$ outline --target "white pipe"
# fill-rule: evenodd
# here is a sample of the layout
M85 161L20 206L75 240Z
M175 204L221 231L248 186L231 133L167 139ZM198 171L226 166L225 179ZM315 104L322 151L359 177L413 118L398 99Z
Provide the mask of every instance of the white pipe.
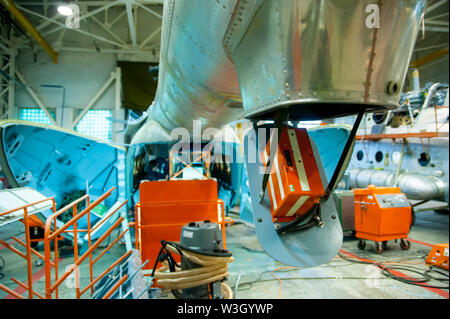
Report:
M397 183L395 181L395 172L389 171L382 171L370 169L355 169L350 171L350 188L365 188L371 184L380 187L394 187L396 184L409 199L421 200L442 199L445 195L448 184L443 182L437 178L432 176L407 173L399 174Z

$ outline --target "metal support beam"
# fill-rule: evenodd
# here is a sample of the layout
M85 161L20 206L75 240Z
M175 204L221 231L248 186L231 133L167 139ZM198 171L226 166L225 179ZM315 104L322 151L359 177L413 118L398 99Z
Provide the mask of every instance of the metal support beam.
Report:
M149 47L145 50L135 50L127 49L129 50L117 49L110 49L100 48L101 52L106 53L128 54L137 54L148 55L151 51L148 50L152 49L156 49L158 52L159 43L157 43ZM78 52L95 53L96 51L92 48L73 47L67 46L65 46L61 48L60 47L59 51L74 52Z
M156 30L151 33L139 46L139 49L143 49L147 43L151 41L155 36L157 34L161 31L161 26L159 26Z
M5 52L8 52L9 50L7 46L2 42L0 42L0 49Z
M119 59L122 60L132 61L139 62L148 62L155 63L159 62L159 43L152 46L145 49L147 50L132 50L108 49L100 48L102 53L112 53L119 54ZM87 48L73 47L64 46L64 47L59 48L59 52L78 52L93 53L97 53L96 49L91 48ZM155 52L155 55L152 54L152 48Z
M103 86L97 93L93 98L85 107L77 117L72 124L70 128L70 129L74 129L75 127L78 123L91 108L94 104L99 99L114 80L116 76L114 71L112 72L109 79L107 81Z
M76 32L77 32L82 34L99 40L104 42L118 46L124 48L128 48L128 46L122 44L91 33L80 29L74 28L69 30ZM65 24L59 22L51 19L47 17L32 11L24 8L22 8L23 11L29 13L38 17L46 20L50 20L55 24L59 25L60 27L61 28L52 29L54 30L45 33L45 36L46 35L54 31L57 31L63 28L66 28Z
M33 99L44 112L49 119L52 123L53 125L58 126L57 122L55 120L43 103L32 89L21 73L17 67L16 70L16 74L19 80L24 84L27 91Z
M136 1L136 5L148 12L152 14L161 19L162 19L162 18L161 14L158 13L141 4L137 2Z
M81 23L81 21L97 14L105 10L114 5L118 2L121 2L118 0L116 1L109 2L102 7L85 14L81 15L79 20ZM59 27L57 27L44 33L43 34L43 35L47 35L53 33L62 29L62 28L66 28L66 25L54 20L44 16L41 16L42 18L47 19L59 25ZM82 4L78 3L76 3L80 5ZM74 30L78 30L76 29L71 29Z
M418 52L430 50L440 48L447 46L448 46L448 43L444 43L442 44L436 45L424 47L418 47L414 49L414 52Z
M48 26L52 24L52 23L51 20L53 20L54 20L61 16L59 13L56 13L55 15L50 18L52 19L50 20L47 20L43 22L37 26L36 25L36 29L40 31L44 29Z
M425 13L425 15L435 9L439 7L448 2L448 0L443 0L439 1L425 9L424 15Z
M126 11L125 10L123 11L114 18L114 20L106 24L109 28L113 27L122 17L126 15Z
M128 17L129 30L132 43L133 49L137 49L137 42L135 28L134 19L132 9L132 5L129 0L126 3L127 19Z
M9 81L8 90L8 118L11 119L16 118L17 116L16 108L15 103L15 82L12 80ZM16 66L15 61L17 53L18 52L14 49L13 48L10 52L9 70L9 74L10 78L15 78Z
M447 12L445 13L439 14L428 18L426 19L433 20L438 19L449 15L449 13Z
M53 44L56 48L59 48L63 46L63 40L67 30L68 29L64 29L60 31L56 40Z
M122 104L121 95L122 88L121 83L121 69L120 67L116 67L115 76L115 101L114 118L116 119L123 120L123 111L121 107ZM125 135L121 131L121 123L117 121L113 121L113 141L116 143L124 143L123 135Z
M138 34L138 7L136 6L134 6L134 28L136 40L136 44L137 44Z
M0 120L4 117L7 112L7 108L8 104L7 103L6 94L5 94L8 90L8 81L2 76L0 76ZM4 67L3 65L4 61L4 57L1 53L0 56L0 70L4 71ZM5 95L5 97L2 96Z
M107 5L111 3L111 1L109 0L98 1L94 0L89 0L85 1L76 1L77 4L80 5L94 6L95 7ZM135 3L146 5L162 5L164 1L165 0L134 0ZM35 1L22 1L18 0L20 1L16 1L17 4L23 6L41 6L43 2ZM61 3L58 1L53 1L49 3L47 4L49 5L57 6ZM119 1L120 2L116 2L112 5L118 6L123 5L123 3Z
M426 31L439 32L444 32L448 33L449 32L449 28L432 26L430 25L426 25L425 28ZM423 27L421 27L420 30L421 32L423 29Z
M45 50L51 57L55 65L57 62L58 55L47 42L31 23L23 14L14 4L11 0L0 0L0 2L12 15L25 29L29 33Z
M449 22L447 21L439 21L428 19L430 20L425 20L425 25L429 24L430 25L436 25L447 26L447 27L449 26Z
M440 58L446 55L448 55L449 51L449 48L445 48L445 49L440 50L432 53L416 60L411 62L410 67L411 68L418 68L422 66Z
M127 45L121 38L116 35L116 33L112 32L110 27L105 26L102 22L97 19L96 17L92 16L91 19L95 21L101 28L112 36L118 41L124 45L126 46Z

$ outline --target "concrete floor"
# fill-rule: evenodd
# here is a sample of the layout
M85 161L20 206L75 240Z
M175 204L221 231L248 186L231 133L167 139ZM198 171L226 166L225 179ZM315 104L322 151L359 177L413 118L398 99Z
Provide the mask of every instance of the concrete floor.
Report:
M253 230L243 225L235 225L228 233L227 241L228 247L233 253L235 260L229 267L230 276L228 282L231 287L237 292L237 298L248 298L317 299L321 298L340 299L393 299L397 298L408 299L414 298L427 299L433 299L448 298L448 289L440 291L428 289L403 283L382 275L378 267L372 265L353 263L336 256L329 263L311 268L301 269L285 266L274 260L262 251L255 237ZM357 247L358 240L350 236L344 238L342 250L368 259L385 262L402 261L398 266L410 266L425 270L429 268L424 264L424 258L432 248L415 242L411 242L411 248L407 251L401 250L399 243L389 242L386 250L380 255L373 252L373 242L368 242L365 251L361 251ZM449 215L430 211L418 214L415 226L411 230L409 238L413 240L431 244L449 242ZM449 285L434 281L429 284L444 286ZM241 275L237 291L234 288L240 273ZM403 271L407 275L415 276L414 274Z
M339 299L392 299L396 298L409 299L448 299L448 290L428 289L407 284L385 277L376 266L349 262L337 256L324 265L306 269L287 267L268 256L261 248L251 227L241 224L237 224L227 228L227 247L233 254L235 261L229 264L229 277L227 282L236 294L236 298L261 299L290 298L318 299L322 298ZM357 249L357 240L351 237L345 237L342 248L346 251L365 258L385 262L402 261L398 265L418 268L424 270L429 269L424 263L424 258L432 248L417 242L432 244L449 242L449 215L430 211L417 214L416 224L410 232L411 246L410 250L401 250L398 243L389 242L387 249L380 255L373 253L373 243L368 242L365 252ZM0 283L20 293L25 292L9 279L13 277L22 282L26 282L25 262L22 258L12 253L7 249L0 247L0 255L5 262L5 267L2 271L4 277L0 279ZM94 278L122 255L125 251L124 245L119 242L94 266ZM21 223L14 223L1 230L0 239L7 240L12 235L23 238L23 227ZM33 265L34 281L33 286L37 292L43 294L44 288L43 266ZM75 290L64 283L59 290L59 298L75 298ZM85 287L89 280L89 272L85 261L80 269L81 287ZM74 261L70 258L60 258L60 273ZM446 284L433 281L428 283L441 286ZM171 298L171 294L163 291L164 298ZM0 298L4 298L8 295L0 290ZM97 256L103 250L98 248L93 255ZM82 297L89 298L89 291ZM402 270L407 275L415 275ZM33 262L39 259L33 256ZM21 247L17 243L14 247Z

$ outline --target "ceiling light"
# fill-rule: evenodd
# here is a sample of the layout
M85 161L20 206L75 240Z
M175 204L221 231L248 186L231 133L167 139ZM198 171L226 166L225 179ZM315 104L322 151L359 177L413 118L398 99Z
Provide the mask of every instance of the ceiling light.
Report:
M73 11L71 7L69 5L65 4L60 4L57 9L60 14L65 16L69 16L73 15Z

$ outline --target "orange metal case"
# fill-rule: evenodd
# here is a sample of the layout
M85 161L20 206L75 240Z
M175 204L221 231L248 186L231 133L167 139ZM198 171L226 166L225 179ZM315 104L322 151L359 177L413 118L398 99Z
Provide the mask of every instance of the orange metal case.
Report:
M366 189L354 189L355 207L355 223L356 237L378 242L386 241L396 239L407 238L412 220L412 212L411 207L405 195L401 192L400 188L376 187L371 185Z
M324 188L307 130L302 128L283 127L280 134L278 145L274 159L268 182L268 189L271 205L271 211L274 222L289 222L304 214L311 209L314 203L318 203L320 197L324 195ZM266 167L269 162L270 144L273 139L273 135L261 156Z
M161 246L161 240L170 241L179 241L180 239L182 226L190 222L209 220L220 224L223 222L223 202L221 212L218 208L219 203L217 189L217 183L214 179L191 180L175 180L166 181L145 181L140 184L140 202L137 208L137 213L136 234L142 260L150 260L144 269L152 269ZM221 224L222 231L224 232L224 228Z
M427 264L436 266L444 269L449 270L449 243L445 243L447 244L438 244L434 245L429 254L427 257L426 262Z

